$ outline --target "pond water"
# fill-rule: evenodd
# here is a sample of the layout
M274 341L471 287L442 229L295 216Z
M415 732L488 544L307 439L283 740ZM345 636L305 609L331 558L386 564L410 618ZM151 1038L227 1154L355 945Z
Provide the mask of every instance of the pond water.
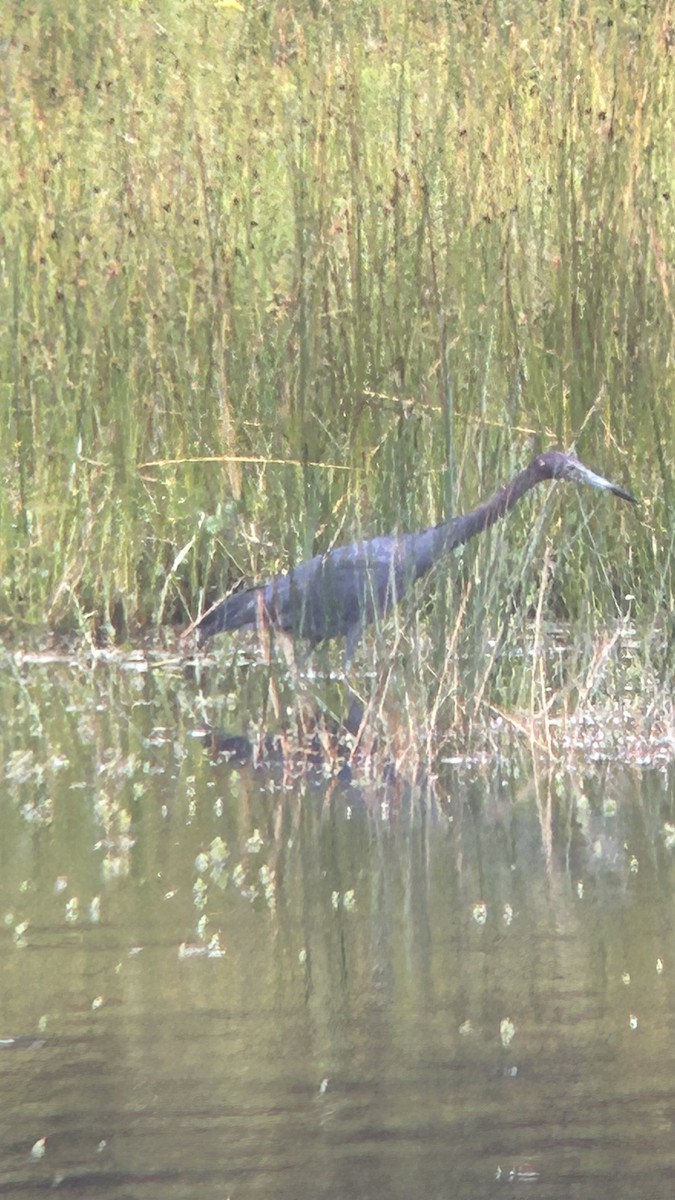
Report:
M311 780L216 761L191 734L198 708L188 680L178 671L18 663L8 657L0 685L4 718L0 863L0 1195L193 1198L442 1197L663 1197L672 1195L675 1158L675 789L668 773L597 767L591 772L541 770L524 756L488 767L446 766L433 792L399 781Z

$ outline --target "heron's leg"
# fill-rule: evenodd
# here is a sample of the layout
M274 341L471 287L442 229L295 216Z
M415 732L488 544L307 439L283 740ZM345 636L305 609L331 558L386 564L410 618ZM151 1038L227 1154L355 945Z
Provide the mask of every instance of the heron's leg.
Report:
M344 679L346 686L349 705L344 723L344 727L348 733L357 738L362 729L366 710L366 706L353 690L349 683L349 675L354 652L364 629L364 621L359 621L350 628L347 634L345 656Z
M267 669L267 683L263 708L263 724L266 717L267 701L271 700L274 715L277 721L279 720L281 709L278 691L271 672L272 657L271 648L271 627L265 608L262 593L257 596L256 624L263 661Z
M349 673L352 660L357 645L363 632L364 625L362 621L358 621L348 629L346 640L345 665L345 678Z
M360 733L366 711L366 707L360 698L347 686L347 698L349 702L349 706L346 717L344 721L344 727L346 731L356 737Z
M282 631L277 631L277 638L289 671L295 693L295 706L300 727L303 734L311 730L316 721L316 711L314 702L303 671L304 663L311 649L298 657L295 642L292 636Z
M283 630L276 629L276 638L281 650L290 674L295 681L297 674L297 660L293 638Z
M310 642L298 650L297 646L294 647L295 660L295 664L298 669L304 671L304 670L315 647L315 644Z

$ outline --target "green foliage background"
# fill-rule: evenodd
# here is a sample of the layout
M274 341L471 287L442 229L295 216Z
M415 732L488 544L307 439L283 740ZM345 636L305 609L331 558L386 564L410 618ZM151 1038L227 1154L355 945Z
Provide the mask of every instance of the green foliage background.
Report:
M546 444L575 445L581 459L640 494L640 512L561 487L537 498L465 556L460 570L472 588L464 619L478 651L515 595L526 613L543 597L547 613L574 621L580 637L628 612L667 651L673 584L673 385L675 30L670 6L521 0L513 3L261 3L173 2L103 4L96 0L4 4L0 18L0 64L4 81L0 133L0 616L7 629L111 626L121 639L148 625L186 622L206 599L350 537L428 524L471 505Z

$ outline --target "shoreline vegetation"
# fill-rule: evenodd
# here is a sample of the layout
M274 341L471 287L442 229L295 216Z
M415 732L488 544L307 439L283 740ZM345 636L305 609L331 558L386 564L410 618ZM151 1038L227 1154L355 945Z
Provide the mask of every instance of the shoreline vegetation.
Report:
M119 706L119 695L134 679L145 698L139 704L173 712L161 740L171 725L177 746L197 737L211 753L212 760L281 771L289 785L307 775L349 780L390 785L420 782L434 790L449 768L529 773L560 767L578 774L606 767L668 770L675 759L675 723L672 698L655 680L641 693L630 684L634 654L639 645L635 628L625 623L620 644L608 637L598 642L596 655L584 678L571 685L556 684L575 660L575 648L564 643L564 630L558 627L529 669L538 678L537 690L502 709L487 694L467 697L460 683L466 663L453 662L458 680L442 704L424 705L423 676L411 672L409 660L403 659L399 669L371 670L351 697L362 707L357 722L347 720L344 680L324 664L305 673L280 672L263 659L253 640L225 660L210 654L188 657L172 632L147 636L134 649L85 645L80 635L50 635L29 647L5 646L0 652L0 665L12 711L23 713L31 729L30 741L39 744L53 721L54 711L87 712L86 695L107 697L96 709L109 715ZM526 653L532 657L535 647L528 641Z
M123 655L149 635L168 646L202 609L240 584L262 581L317 552L359 537L423 527L476 505L540 449L556 445L637 494L640 509L630 510L562 484L540 489L501 525L449 560L403 611L366 639L356 659L354 687L378 716L394 711L407 736L439 749L453 726L496 714L537 727L544 747L558 723L591 710L623 714L673 745L674 352L675 240L675 11L669 6L571 4L562 21L560 4L332 4L136 3L112 6L92 0L3 5L0 28L3 92L0 269L0 636L8 648L76 637L86 654L106 645ZM345 652L338 641L326 652L335 667ZM238 651L222 638L230 666Z

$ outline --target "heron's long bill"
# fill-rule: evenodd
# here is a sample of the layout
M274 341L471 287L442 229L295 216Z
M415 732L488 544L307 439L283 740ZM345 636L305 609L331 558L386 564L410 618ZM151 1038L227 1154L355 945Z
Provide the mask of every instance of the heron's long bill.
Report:
M618 485L595 473L581 463L577 461L578 478L579 482L583 482L599 490L608 490L618 497L626 501L633 503L637 503L636 498L629 492Z

